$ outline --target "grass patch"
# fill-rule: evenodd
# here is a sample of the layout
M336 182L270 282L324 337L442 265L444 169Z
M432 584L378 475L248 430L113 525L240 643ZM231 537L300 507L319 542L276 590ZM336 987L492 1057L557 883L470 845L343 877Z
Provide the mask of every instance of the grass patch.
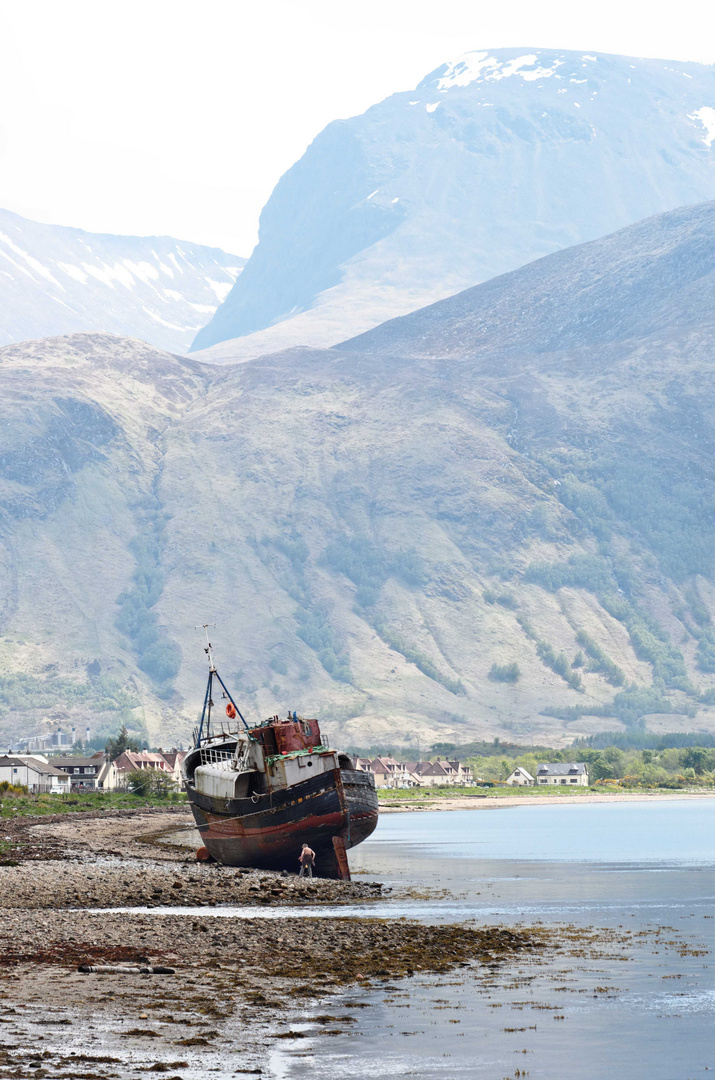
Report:
M159 808L182 805L188 805L185 793L181 792L170 793L165 796L153 795L145 797L127 792L83 792L64 795L39 794L0 800L0 818L10 818L15 819L27 816L38 816L115 809L131 809L141 807L155 807Z

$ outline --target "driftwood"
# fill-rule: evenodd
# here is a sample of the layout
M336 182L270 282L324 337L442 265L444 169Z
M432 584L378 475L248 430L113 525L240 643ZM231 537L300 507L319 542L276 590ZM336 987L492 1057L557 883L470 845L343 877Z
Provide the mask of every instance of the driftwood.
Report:
M77 970L81 973L86 974L92 973L107 974L175 974L175 969L167 966L131 965L80 965Z

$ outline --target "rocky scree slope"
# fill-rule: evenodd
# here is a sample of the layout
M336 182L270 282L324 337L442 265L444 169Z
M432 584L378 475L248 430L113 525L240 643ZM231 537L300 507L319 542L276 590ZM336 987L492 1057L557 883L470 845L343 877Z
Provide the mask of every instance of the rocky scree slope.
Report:
M206 323L232 287L246 260L206 246L163 237L137 237L90 233L79 229L37 223L0 209L0 345L33 338L83 331L103 331L141 338L158 347L179 352L187 351L197 330Z
M260 240L238 282L193 345L218 363L295 345L330 345L388 319L520 266L549 253L602 236L649 215L715 197L715 70L711 66L597 54L524 49L474 52L429 74L414 91L396 93L359 116L330 123L277 185L261 215Z
M253 720L287 708L319 714L329 736L345 742L459 740L499 736L541 744L645 722L655 730L715 729L715 701L712 276L715 206L708 204L654 218L600 241L555 255L331 350L295 349L227 369L194 363L121 338L85 335L0 349L2 503L1 730L92 715L110 727L123 715L157 742L184 737L196 719L206 670L195 624L211 620L219 665Z

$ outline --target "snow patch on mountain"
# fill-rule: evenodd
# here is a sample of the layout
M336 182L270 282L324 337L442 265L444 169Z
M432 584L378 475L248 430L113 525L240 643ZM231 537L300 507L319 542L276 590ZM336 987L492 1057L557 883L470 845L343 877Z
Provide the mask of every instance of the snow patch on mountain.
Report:
M704 106L689 115L690 119L698 120L702 125L705 130L705 134L702 140L707 147L711 147L715 136L715 108L708 106Z
M166 237L129 237L86 233L81 230L37 223L0 209L0 344L79 331L106 331L143 339L154 345L177 352L186 352L197 330L208 321L234 285L245 261L220 250L176 241Z
M529 82L552 76L565 61L557 58L550 67L541 67L537 54L526 54L503 62L485 52L470 52L464 54L455 61L447 65L447 71L437 82L438 89L444 91L454 86L464 87L478 81L496 81L516 75Z

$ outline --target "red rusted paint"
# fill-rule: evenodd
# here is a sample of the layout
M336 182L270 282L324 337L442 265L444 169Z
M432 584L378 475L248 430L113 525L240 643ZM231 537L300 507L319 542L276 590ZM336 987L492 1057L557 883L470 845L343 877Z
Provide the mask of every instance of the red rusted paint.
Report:
M339 879L349 881L351 877L344 840L339 836L333 836L332 841Z

